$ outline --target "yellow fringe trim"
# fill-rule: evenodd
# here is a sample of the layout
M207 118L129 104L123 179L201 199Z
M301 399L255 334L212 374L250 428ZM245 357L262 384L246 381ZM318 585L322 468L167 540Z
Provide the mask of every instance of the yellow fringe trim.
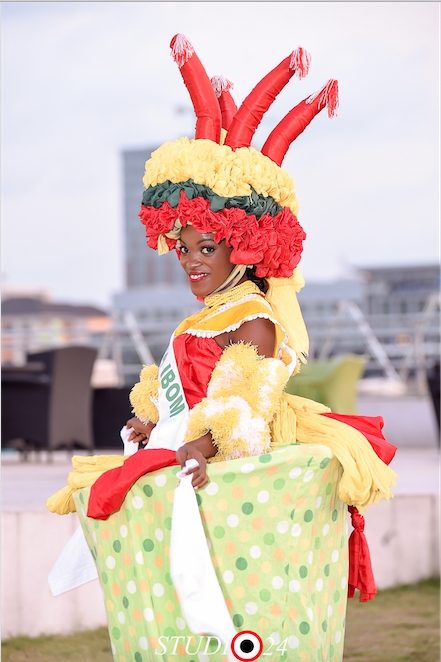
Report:
M147 425L148 422L157 423L159 419L159 415L157 407L155 403L158 399L158 394L160 383L158 379L159 367L154 364L152 365L144 366L140 374L140 382L136 383L132 389L129 398L133 407L132 411L139 420Z
M219 145L209 140L183 137L173 142L167 142L153 152L150 159L146 162L143 183L146 188L169 180L174 184L192 179L196 184L208 186L215 194L223 197L246 196L251 195L251 186L257 193L266 197L271 196L283 207L289 207L297 217L298 211L298 203L294 190L294 183L288 172L252 147L244 147L233 151L229 146Z

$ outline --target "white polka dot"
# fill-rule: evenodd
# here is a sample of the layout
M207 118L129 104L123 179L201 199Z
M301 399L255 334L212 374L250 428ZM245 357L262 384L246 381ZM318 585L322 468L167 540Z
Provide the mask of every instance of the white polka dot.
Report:
M280 521L277 525L277 530L280 534L284 534L288 532L289 528L289 523L286 521Z
M126 538L128 534L128 529L126 525L122 525L120 528L120 534L122 538Z
M302 472L301 468L297 467L295 467L288 474L291 479L296 479L300 476Z
M322 591L323 587L323 580L324 579L320 578L316 581L316 589L318 592Z
M316 509L320 508L320 507L322 503L322 497L320 496L318 496L315 502L315 507Z
M186 624L183 618L179 617L177 617L176 620L176 625L179 630L184 630L186 626Z
M280 449L277 451L275 452L280 453L284 453L287 449L289 447L285 447L281 449Z
M273 640L274 644L275 645L276 645L280 644L281 638L279 633L274 632L269 635L269 637Z
M116 653L116 648L114 644L113 643L112 641L111 644L111 650L113 655L117 654Z
M128 582L127 587L127 591L131 594L135 594L137 589L136 586L135 582L132 580Z
M223 573L223 578L225 582L225 583L230 584L234 581L234 573L230 570L228 570Z
M341 581L341 588L344 589L346 588L347 582L347 578L344 576Z
M140 551L136 553L135 558L135 559L138 564L143 565L144 563L144 558L143 553L144 552Z
M337 631L335 635L335 642L338 644L340 642L341 638L341 632L339 631Z
M329 605L327 609L327 615L329 618L332 614L332 612L333 610L331 605Z
M342 509L344 507L344 503L343 501L339 499L339 509Z
M206 542L208 550L211 550L212 546L212 545L211 541L207 538L206 537Z
M232 514L227 517L227 523L231 528L235 528L238 524L239 522L239 518L237 515L233 514Z
M336 550L335 549L332 553L331 558L332 562L334 562L338 561L339 557L339 552Z
M156 529L155 531L155 535L156 539L160 542L162 542L164 538L164 534L162 530L160 529Z
M245 474L251 473L255 468L254 464L250 463L246 463L248 464L244 464L241 468L241 472Z
M109 555L106 559L106 566L110 569L114 569L116 565L116 561L114 557L110 556Z
M160 474L154 478L155 484L160 487L162 487L166 484L167 478L168 477L164 474Z
M301 531L301 527L299 523L295 523L297 524L294 524L291 530L291 532L292 536L297 537L300 535Z
M252 615L256 614L258 610L258 607L256 603L254 602L248 602L245 606L245 610L247 614Z
M256 545L257 546L252 546L250 549L250 556L254 559L258 559L261 555L261 551L260 547Z
M86 517L86 514L83 508L81 508L81 512L82 516L85 520Z
M308 616L311 622L313 619L313 610L310 608L308 608L307 611Z
M97 542L97 536L95 531L93 531L92 536L93 539L96 544Z
M284 583L284 581L282 577L278 576L274 576L272 580L272 585L274 589L279 589L283 587Z
M298 648L299 644L299 640L296 636L292 635L288 637L288 645L291 649L295 649Z
M300 582L297 580L291 580L289 583L289 590L292 592L296 593L300 591Z
M210 482L206 487L205 490L208 495L211 496L215 495L218 491L219 489L218 485L214 482Z
M322 530L322 534L323 536L327 536L329 532L330 528L329 523L325 524Z
M314 475L314 471L312 470L308 470L305 474L303 480L304 482L308 482L312 479Z
M161 597L164 595L165 589L164 591L164 587L161 583L157 583L155 584L154 584L152 589L153 593L156 597Z
M117 616L118 620L120 624L124 624L125 622L125 616L123 612L121 611L120 611Z
M144 503L143 499L139 496L136 496L132 498L132 505L134 508L139 510L140 509L143 507Z
M266 490L261 490L257 495L257 501L262 504L267 502L268 501L270 496L268 491Z
M144 619L148 622L152 622L154 619L154 613L152 609L150 608L145 608L143 612Z
M209 662L210 659L206 653L202 652L200 653L198 653L198 662Z
M142 650L148 650L148 642L146 637L142 636L139 640L139 645Z

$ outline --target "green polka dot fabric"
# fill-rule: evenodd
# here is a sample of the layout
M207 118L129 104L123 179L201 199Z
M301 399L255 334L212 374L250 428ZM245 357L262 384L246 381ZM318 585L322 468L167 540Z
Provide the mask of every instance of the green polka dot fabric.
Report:
M234 624L238 632L249 630L259 635L263 642L262 661L342 662L348 576L347 508L335 494L342 468L327 447L315 445L288 445L267 455L208 465L210 483L196 494L213 564ZM130 490L120 511L103 522L86 517L89 487L75 494L77 509L88 543L97 565L107 611L111 646L115 662L228 662L225 647L213 636L192 634L183 617L170 574L170 537L172 508L179 467L172 467L144 476Z

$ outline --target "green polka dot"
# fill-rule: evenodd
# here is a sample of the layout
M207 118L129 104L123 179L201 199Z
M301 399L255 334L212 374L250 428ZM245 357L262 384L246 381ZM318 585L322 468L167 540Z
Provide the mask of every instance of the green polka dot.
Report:
M324 568L324 572L325 576L329 576L330 572L330 565L328 564L326 564Z
M154 548L154 544L152 540L150 539L145 539L143 542L143 547L146 552L151 552Z
M335 510L333 510L332 515L332 521L335 522L337 520L338 516L338 512L335 508Z
M112 629L112 635L113 635L115 639L119 639L121 637L121 633L119 629L120 628L114 627Z
M273 486L275 490L282 490L285 484L285 480L283 478L279 478L274 481Z
M236 566L238 570L244 570L247 568L248 564L245 558L241 557L239 557L236 561Z
M288 575L289 575L290 566L289 564L285 566L285 574Z
M98 529L100 524L100 522L96 520L93 520L94 525L95 529Z
M272 458L271 454L265 454L259 456L259 462L265 464L270 462Z
M173 467L172 472L175 476L181 469L181 467L179 466L175 466L177 467Z
M331 643L330 648L330 656L332 657L334 654L334 647Z
M330 483L328 483L326 489L326 495L329 495L331 493L332 489L332 484Z
M141 654L138 652L136 652L134 656L134 658L135 662L142 662L143 659Z
M123 602L123 606L127 609L129 605L129 602L126 596L124 596L122 602Z
M290 514L290 517L293 521L295 514L295 509L293 509Z
M164 525L167 530L171 531L172 521L171 517L167 517L164 521Z
M106 572L103 572L102 575L102 580L104 584L107 584L108 580L108 577Z
M309 633L310 629L310 627L308 623L306 622L301 622L299 626L299 631L300 629L301 634L305 635Z
M242 506L242 512L246 515L248 515L252 513L254 509L254 507L252 503L250 502L245 502Z
M239 614L235 614L232 619L235 626L237 627L241 627L244 621L243 617Z
M267 602L270 600L271 596L271 594L269 590L267 589L262 589L259 594L260 598L263 602Z
M316 596L314 592L311 596L311 599L314 606L316 603Z
M176 633L174 629L170 627L166 627L164 631L164 635L170 637L175 636Z
M234 481L236 477L235 473L231 472L226 472L223 477L223 481L228 484L233 482Z
M153 489L150 484L149 486L148 484L143 486L143 491L147 497L151 497L153 494Z
M328 625L326 620L322 622L322 629L325 633L327 630Z
M137 575L137 568L135 567L133 567L133 573L136 578Z
M316 537L314 543L314 545L315 549L319 549L321 545L321 539L318 537Z
M219 539L219 538L223 538L225 534L225 529L221 526L216 526L213 532L215 537Z
M304 520L305 522L309 522L312 521L313 517L313 511L311 510L306 510L304 514Z
M299 574L301 578L305 578L307 576L308 572L308 570L306 566L302 565L299 569Z
M342 549L346 544L346 542L344 537L342 537L341 540L341 545L340 545Z
M310 459L308 461L307 465L308 467L313 463L314 459L314 457L310 457Z
M79 494L80 503L81 502L84 506L84 497L81 491Z
M320 463L320 468L323 469L327 466L330 460L329 458L324 458Z
M196 494L196 500L199 507L202 503L202 499L199 493Z
M115 552L119 553L121 550L121 543L119 540L115 540L113 543L113 548Z
M168 584L171 585L173 584L172 579L170 573L167 572L165 576L165 578Z
M271 533L266 533L263 539L265 544L267 545L271 545L274 543L275 539L274 535Z
M127 509L126 510L126 516L128 521L130 521L132 519L133 515L131 511Z
M340 598L340 593L337 589L334 594L334 602L338 602Z

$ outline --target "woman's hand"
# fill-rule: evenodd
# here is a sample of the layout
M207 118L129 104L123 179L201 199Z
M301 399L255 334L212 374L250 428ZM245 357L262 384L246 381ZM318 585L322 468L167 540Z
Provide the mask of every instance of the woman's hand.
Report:
M183 469L187 460L193 458L199 463L199 467L188 470L187 474L193 474L192 483L195 489L205 486L208 482L208 477L206 471L206 458L213 457L217 451L217 447L213 444L211 434L209 433L198 439L184 444L176 453L176 458Z
M133 428L133 430L128 437L128 441L131 441L135 443L148 443L151 432L156 425L153 423L143 424L138 418L134 417L127 421L126 428Z

